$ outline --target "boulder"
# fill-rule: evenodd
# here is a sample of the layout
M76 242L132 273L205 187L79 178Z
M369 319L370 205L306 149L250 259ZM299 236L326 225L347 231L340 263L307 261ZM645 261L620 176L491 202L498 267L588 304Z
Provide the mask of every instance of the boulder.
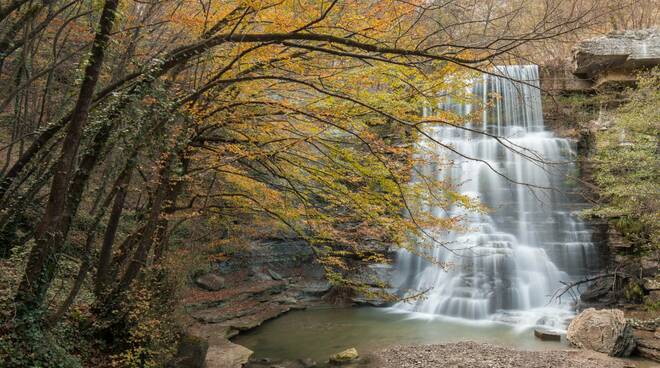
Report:
M345 350L331 356L329 360L331 364L339 365L352 362L359 358L358 351L354 348L350 348Z
M545 341L560 341L561 339L561 334L557 331L541 327L539 327L534 329L534 333L535 337Z
M197 277L195 280L196 285L203 289L210 291L218 291L225 287L225 282L224 278L216 274L212 273L210 273Z
M619 357L624 356L629 356L635 347L635 343L632 328L624 317L624 313L620 310L615 309L607 310L597 310L593 308L588 308L571 321L566 336L569 342L577 347L596 351Z

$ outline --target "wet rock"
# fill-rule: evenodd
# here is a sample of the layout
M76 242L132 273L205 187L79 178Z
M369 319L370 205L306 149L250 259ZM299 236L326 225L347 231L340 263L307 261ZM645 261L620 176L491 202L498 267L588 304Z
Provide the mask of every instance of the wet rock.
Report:
M224 288L225 284L224 278L216 274L212 273L209 273L196 278L195 281L196 285L203 289L210 291L218 291Z
M545 341L560 341L561 339L561 334L557 331L545 328L540 327L534 329L534 333L535 337Z
M331 364L338 365L349 363L359 358L358 351L354 348L350 348L345 350L331 356L329 360Z
M597 310L593 308L589 308L578 315L569 325L566 337L570 343L578 347L605 353L611 356L628 356L635 349L635 343L633 335L632 328L625 319L622 311L617 309L605 310Z

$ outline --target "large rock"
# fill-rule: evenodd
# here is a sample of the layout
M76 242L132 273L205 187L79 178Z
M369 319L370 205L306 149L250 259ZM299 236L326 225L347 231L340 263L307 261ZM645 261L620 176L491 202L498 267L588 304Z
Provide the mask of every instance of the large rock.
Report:
M211 291L218 291L225 287L225 282L224 278L216 274L212 273L209 273L204 275L200 276L195 279L195 283L200 287L206 290Z
M570 343L578 347L605 353L611 356L629 356L635 347L635 342L632 329L624 317L624 313L620 310L615 309L607 310L597 310L593 308L589 308L578 315L569 325L566 337Z

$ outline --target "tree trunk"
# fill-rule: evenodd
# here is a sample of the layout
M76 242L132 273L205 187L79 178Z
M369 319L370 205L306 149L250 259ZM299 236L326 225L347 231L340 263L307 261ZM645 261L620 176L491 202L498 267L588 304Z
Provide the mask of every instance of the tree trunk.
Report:
M139 273L142 267L147 262L148 256L154 241L154 236L157 232L163 206L168 195L171 190L170 181L172 159L170 155L170 158L166 159L159 173L159 183L156 188L149 213L149 217L143 233L142 233L138 242L136 250L132 258L112 295L117 296L128 289L132 282Z
M99 257L95 282L95 295L99 296L105 291L109 278L109 274L112 256L112 249L120 219L124 206L125 200L127 193L127 189L131 179L133 166L129 163L124 169L120 176L117 186L117 195L116 195L105 232Z
M87 121L95 88L98 82L105 54L116 16L116 12L119 0L106 0L99 23L99 27L95 37L90 58L86 68L78 99L65 136L56 171L52 181L45 213L35 233L35 245L30 253L26 270L16 295L19 317L34 311L41 309L46 292L54 276L57 264L57 258L64 242L61 226L64 218L69 190L69 181L72 175L83 128Z

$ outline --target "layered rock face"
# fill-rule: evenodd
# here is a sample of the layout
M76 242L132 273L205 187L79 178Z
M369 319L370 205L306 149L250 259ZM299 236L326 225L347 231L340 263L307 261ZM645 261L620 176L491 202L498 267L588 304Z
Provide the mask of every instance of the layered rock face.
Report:
M633 83L635 79L633 71L645 67L652 67L660 64L660 28L640 30L633 30L611 33L606 36L580 42L573 50L573 73L578 77L592 81L592 88L601 88L608 85Z
M629 356L635 348L635 341L633 335L632 328L625 319L622 311L614 309L608 310L597 310L593 308L589 308L576 317L569 326L566 337L575 346L600 352L605 353L611 356Z

